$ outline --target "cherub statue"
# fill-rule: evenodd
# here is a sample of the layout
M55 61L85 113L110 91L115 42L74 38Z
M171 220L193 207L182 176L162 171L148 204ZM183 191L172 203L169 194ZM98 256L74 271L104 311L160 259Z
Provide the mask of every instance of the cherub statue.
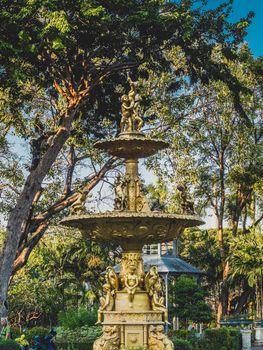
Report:
M131 88L128 94L129 100L131 101L131 105L133 106L132 112L133 128L135 130L139 132L143 124L143 121L141 117L140 116L141 113L140 108L141 97L138 93L137 91L138 83L134 81L133 82L128 73L128 79L127 79L130 84Z
M120 125L122 133L124 131L130 132L133 131L140 131L141 128L143 124L143 120L140 116L141 112L140 111L140 104L141 98L139 94L137 92L137 87L138 83L131 80L130 76L128 74L128 82L130 83L130 87L131 87L129 92L128 95L124 94L121 98L122 106L121 104L122 117Z
M125 183L122 179L120 174L118 174L115 181L115 210L117 210L121 211L125 209L126 205L126 198Z
M118 277L112 266L108 266L106 270L106 283L110 285L112 290L112 295L114 295L117 290L118 292L119 288L119 282Z
M133 299L134 299L134 295L139 285L139 279L135 271L131 270L128 274L124 276L124 285L126 290L128 294L129 302L129 306L132 307Z
M70 209L70 214L73 215L84 213L85 213L85 204L88 193L84 190L82 191L80 190L78 191L79 195L77 199L73 204Z
M145 286L146 290L149 294L151 296L153 295L154 287L154 285L158 282L159 278L158 271L156 266L152 266L148 272L145 277Z
M103 290L105 297L101 297L100 300L100 306L98 310L98 319L96 323L96 324L100 324L102 320L101 321L103 311L112 311L114 306L114 299L112 293L111 285L107 283L103 285Z
M182 213L185 214L195 214L194 206L194 202L193 201L188 199L189 195L189 193L187 189L186 184L182 184L177 186L177 189L180 193L181 199L181 203Z
M130 100L128 95L123 95L121 98L121 104L122 102L121 108L122 116L120 124L121 131L127 131L129 132L133 130L133 129L132 110L134 106Z
M162 311L164 314L164 322L168 324L169 324L168 319L168 311L164 304L164 300L163 296L160 295L162 291L162 286L160 276L158 280L153 287L152 302L152 310L157 311Z

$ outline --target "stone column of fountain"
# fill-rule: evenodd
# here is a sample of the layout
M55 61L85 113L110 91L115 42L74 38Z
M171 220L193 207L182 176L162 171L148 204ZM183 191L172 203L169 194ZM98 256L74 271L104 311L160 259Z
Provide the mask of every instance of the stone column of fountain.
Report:
M169 145L161 140L148 138L140 131L142 124L139 105L140 97L137 92L137 84L129 79L131 89L127 95L122 96L122 109L121 132L118 138L100 141L95 144L96 147L112 155L125 159L126 171L124 177L118 176L115 182L115 206L114 211L103 213L83 215L75 213L62 221L64 225L79 228L86 238L99 242L114 242L123 248L120 272L118 276L112 267L108 267L106 271L105 283L103 287L104 297L101 298L98 316L98 322L103 324L103 335L94 342L94 350L113 350L121 348L143 347L151 349L169 350L173 348L173 344L164 333L164 325L168 322L167 313L164 303L162 282L154 265L145 276L141 252L144 244L163 242L169 241L177 237L185 228L202 224L201 219L192 212L188 215L170 214L158 212L151 212L147 201L142 192L138 170L138 159L148 157L165 148Z

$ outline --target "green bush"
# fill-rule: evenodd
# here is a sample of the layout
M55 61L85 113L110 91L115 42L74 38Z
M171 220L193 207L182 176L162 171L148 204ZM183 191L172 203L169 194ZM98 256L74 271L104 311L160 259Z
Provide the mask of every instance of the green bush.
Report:
M209 343L206 339L202 338L196 339L198 338L194 338L190 340L190 342L193 348L193 350L210 350Z
M65 347L65 344L75 344L75 346L81 346L81 344L92 344L96 338L97 339L102 333L102 327L100 326L83 326L76 330L71 330L60 327L57 330L56 343L58 347Z
M174 350L192 350L192 346L191 346L190 342L189 342L186 340L180 339L175 337L174 336L172 340L174 345Z
M20 350L20 345L13 340L0 340L0 350Z
M58 316L59 324L62 327L68 329L78 329L79 327L86 326L94 326L97 320L97 310L95 309L91 310L87 310L86 308L82 306L77 309L70 309L66 311L61 311Z
M57 349L60 350L92 350L93 348L93 343L89 344L80 344L82 343L74 344L75 343L70 344L64 343L66 344L59 344Z
M11 327L12 339L15 339L21 336L20 328L16 326L13 326Z
M183 329L178 330L173 331L173 333L172 333L175 338L183 339L188 340L189 338L192 334L192 332L188 332L190 331Z
M39 327L35 327L28 329L27 330L24 334L25 334L26 338L29 342L36 336L45 337L51 331L48 329L43 327L37 326Z
M193 350L240 350L242 346L241 335L239 329L234 328L230 328L226 328L214 329L207 329L204 333L204 337L199 339L195 337L194 333L184 330L175 331L173 334L175 337L183 340L187 340L190 343Z
M218 329L207 329L204 336L207 341L208 341L209 345L209 350L224 350L224 346L226 349L227 350L228 349L229 341L229 334L226 328L220 328Z

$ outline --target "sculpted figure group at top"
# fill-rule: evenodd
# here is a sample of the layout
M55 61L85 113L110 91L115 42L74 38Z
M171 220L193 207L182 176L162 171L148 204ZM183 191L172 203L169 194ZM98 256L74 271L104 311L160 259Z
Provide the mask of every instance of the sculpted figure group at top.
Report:
M122 117L120 125L122 133L123 132L125 132L140 131L143 124L143 121L140 115L141 114L140 107L141 96L139 95L137 91L137 87L138 83L133 81L132 80L128 74L128 81L130 84L130 91L126 94L121 97L122 106L121 104Z

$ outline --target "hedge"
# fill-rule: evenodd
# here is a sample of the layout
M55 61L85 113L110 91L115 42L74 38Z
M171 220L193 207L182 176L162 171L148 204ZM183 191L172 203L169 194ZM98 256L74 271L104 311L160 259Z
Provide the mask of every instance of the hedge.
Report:
M213 329L209 329L205 330L203 338L199 339L195 337L194 333L184 330L175 331L173 334L175 338L185 340L191 345L190 349L195 350L240 350L242 347L241 335L239 330L235 328L231 328L227 327L228 328Z
M182 339L180 339L175 337L172 339L174 346L174 350L191 350L193 349L189 341Z
M0 350L21 350L20 345L13 340L0 340Z
M74 346L77 350L82 350L83 348L84 350L83 345L88 346L94 342L102 333L102 327L100 326L83 326L76 330L72 330L66 329L62 327L57 328L57 335L55 339L56 344L58 348L67 349L66 345L68 345Z

